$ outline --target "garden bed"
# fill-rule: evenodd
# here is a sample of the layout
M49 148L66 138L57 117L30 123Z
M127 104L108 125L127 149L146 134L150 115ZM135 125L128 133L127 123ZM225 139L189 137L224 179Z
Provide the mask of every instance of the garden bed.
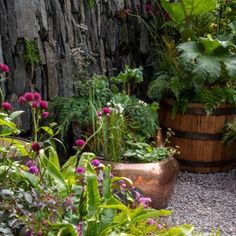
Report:
M182 172L179 174L173 196L167 207L169 209L175 210L171 218L171 223L177 224L188 223L195 225L196 229L202 232L205 232L220 229L221 233L221 236L231 236L236 235L236 167L232 171L213 174L197 174Z

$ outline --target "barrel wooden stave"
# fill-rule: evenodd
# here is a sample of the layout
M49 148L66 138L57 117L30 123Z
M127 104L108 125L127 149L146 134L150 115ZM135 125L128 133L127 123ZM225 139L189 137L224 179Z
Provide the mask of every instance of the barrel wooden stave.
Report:
M236 109L233 115L234 110L232 110L233 106L227 104L220 107L225 114L220 114L207 116L206 114L189 114L196 108L204 111L204 108L202 104L190 104L189 107L191 112L186 114L177 114L173 119L171 111L171 103L167 102L164 106L160 108L159 116L160 124L165 128L171 128L177 135L170 140L174 146L176 145L180 147L180 155L176 156L180 163L180 168L185 171L206 173L226 171L232 168L234 164L234 160L236 155L235 148L236 143L228 144L223 144L222 141L223 130L225 123L233 120L236 116ZM227 113L227 109L231 109L228 115Z

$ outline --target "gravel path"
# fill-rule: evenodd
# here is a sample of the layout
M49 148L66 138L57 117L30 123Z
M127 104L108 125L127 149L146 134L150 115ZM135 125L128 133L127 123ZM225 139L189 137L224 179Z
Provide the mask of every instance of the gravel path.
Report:
M221 236L236 236L236 168L228 172L211 174L197 174L182 172L180 172L174 192L174 193L166 209L174 210L173 214L171 218L171 222L179 224L187 223L194 224L197 230L204 232L209 232L214 229L220 229L221 233Z

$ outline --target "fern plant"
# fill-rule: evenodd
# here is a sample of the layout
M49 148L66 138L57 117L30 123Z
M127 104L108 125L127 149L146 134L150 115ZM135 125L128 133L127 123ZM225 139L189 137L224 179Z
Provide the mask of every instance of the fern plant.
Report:
M65 137L69 129L70 125L74 122L78 123L82 129L82 127L88 127L91 123L90 108L90 104L88 99L87 98L79 97L68 98L60 97L55 97L50 101L49 105L49 109L52 114L52 119L58 121L56 122L60 125L61 133L61 137Z
M224 134L223 138L223 142L227 143L234 142L236 139L236 119L231 122L228 122L226 125Z

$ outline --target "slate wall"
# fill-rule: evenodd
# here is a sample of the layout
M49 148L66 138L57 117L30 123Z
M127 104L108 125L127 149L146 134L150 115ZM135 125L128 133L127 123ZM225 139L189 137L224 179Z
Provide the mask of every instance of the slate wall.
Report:
M57 95L70 97L74 94L73 75L79 65L71 62L76 60L76 52L82 50L87 57L89 54L89 64L87 69L89 73L93 73L111 75L120 71L125 64L132 66L144 65L149 63L149 50L147 30L137 17L127 16L127 11L136 14L142 4L146 4L146 0L95 0L94 7L88 7L86 0L0 0L0 61L8 64L11 70L9 78L3 87L6 91L6 98L15 104L18 96L27 91L36 90L43 94L44 98L49 99ZM40 62L34 65L27 63L25 49L25 40L34 42L39 52Z

